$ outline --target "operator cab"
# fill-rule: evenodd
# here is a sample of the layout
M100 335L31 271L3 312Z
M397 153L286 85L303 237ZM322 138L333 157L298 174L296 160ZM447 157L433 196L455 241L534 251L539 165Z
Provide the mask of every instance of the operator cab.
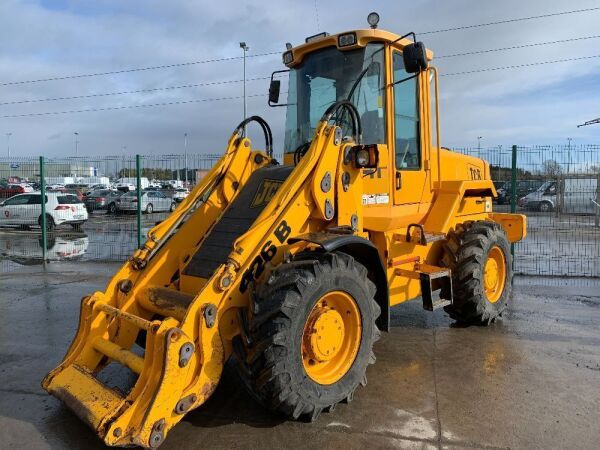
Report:
M376 29L377 23L370 14L369 23L373 28L345 32L334 35L323 33L307 38L304 44L294 48L287 44L288 49L283 55L283 62L290 70L273 72L269 94L269 105L286 107L284 150L284 163L295 165L308 149L318 124L328 107L340 100L350 100L357 109L362 127L362 144L376 144L387 145L391 139L397 155L396 164L398 169L420 166L420 144L418 88L418 73L427 67L427 61L432 59L433 54L419 43L410 41L407 37ZM340 110L334 119L344 132L345 137L352 137L352 122L347 110ZM278 104L282 72L288 72L289 76L287 96L287 104ZM394 114L395 122L391 127L386 119L389 114ZM410 49L409 55L402 55L405 48ZM388 104L391 100L394 105L393 111Z

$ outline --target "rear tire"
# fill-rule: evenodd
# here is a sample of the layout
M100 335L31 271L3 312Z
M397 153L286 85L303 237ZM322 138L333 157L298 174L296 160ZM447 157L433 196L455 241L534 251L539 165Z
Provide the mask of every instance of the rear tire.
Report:
M351 401L358 384L366 385L366 370L368 365L374 363L373 345L380 335L375 322L381 311L374 298L376 287L367 277L367 269L345 253L324 253L310 259L281 264L273 271L265 282L257 287L252 305L252 317L248 321L242 309L240 319L243 336L234 337L234 348L240 375L251 395L266 407L286 417L296 419L304 416L314 421L323 410L332 411L340 401ZM358 317L357 326L351 327L351 317ZM315 347L321 360L314 359ZM338 302L349 306L341 308ZM338 327L340 319L344 325Z
M110 203L108 206L108 213L111 214L116 214L117 212L117 208L115 203Z
M512 286L512 258L510 252L510 245L505 233L500 225L494 222L479 221L459 225L456 232L451 233L445 246L444 264L452 270L453 296L453 304L444 308L451 318L459 322L478 325L487 325L499 318L505 310L511 294Z
M46 214L46 229L47 231L51 231L55 229L56 226L54 221L51 215ZM41 228L42 224L42 220L41 215L40 218L38 220L38 224Z

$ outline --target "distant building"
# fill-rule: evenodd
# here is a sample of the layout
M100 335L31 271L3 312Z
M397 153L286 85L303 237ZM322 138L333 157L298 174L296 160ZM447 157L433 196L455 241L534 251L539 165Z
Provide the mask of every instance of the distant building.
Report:
M5 180L11 177L17 177L31 181L38 180L40 176L40 166L39 161L32 160L26 161L19 161L7 162L5 157L0 162L0 180ZM45 177L94 176L96 169L83 162L50 162L45 163Z

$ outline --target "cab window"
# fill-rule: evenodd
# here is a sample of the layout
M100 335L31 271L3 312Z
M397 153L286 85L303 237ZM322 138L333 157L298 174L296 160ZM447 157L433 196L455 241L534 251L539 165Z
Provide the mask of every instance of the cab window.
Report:
M418 103L417 78L413 78L394 85L394 114L395 136L395 159L396 169L401 170L416 170L420 168L419 118ZM394 82L402 80L410 76L405 69L402 54L394 51L393 58Z

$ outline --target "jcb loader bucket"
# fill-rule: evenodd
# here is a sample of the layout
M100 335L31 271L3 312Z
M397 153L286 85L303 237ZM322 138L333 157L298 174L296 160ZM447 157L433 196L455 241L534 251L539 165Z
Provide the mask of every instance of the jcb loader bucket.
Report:
M74 341L63 363L44 379L42 387L61 400L95 431L109 445L126 446L131 444L154 448L163 442L167 428L177 423L190 408L203 402L214 390L223 362L223 349L215 328L211 329L204 324L203 343L196 342L179 327L179 321L173 317L158 321L150 321L108 305L105 295L98 292L82 300L79 328ZM141 301L150 304L158 298L163 299L151 309L164 312L168 308L173 315L181 318L187 304L191 303L193 297L163 288L148 288L140 297ZM128 394L106 385L96 377L109 360L119 363L138 375L137 382ZM135 330L143 330L147 333L145 353L143 357L121 346L118 338L135 339ZM198 357L192 358L199 353L207 358L202 361L204 371L200 370ZM215 312L207 309L204 316L208 317ZM202 388L198 392L193 388L199 384Z

